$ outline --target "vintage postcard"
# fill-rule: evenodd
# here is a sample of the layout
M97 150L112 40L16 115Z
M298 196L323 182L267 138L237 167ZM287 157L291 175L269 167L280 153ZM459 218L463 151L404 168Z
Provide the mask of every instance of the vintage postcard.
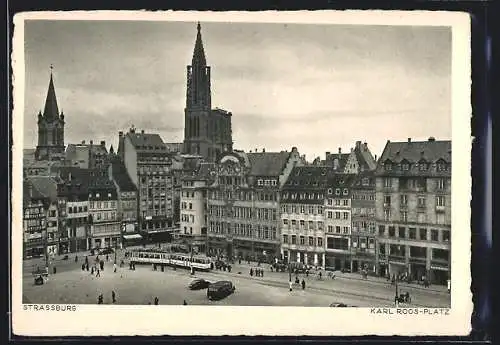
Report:
M470 19L465 13L369 11L235 12L80 12L28 12L16 15L12 60L14 73L12 238L12 297L14 334L35 336L154 335L464 335L469 334L472 303L470 288L471 113Z

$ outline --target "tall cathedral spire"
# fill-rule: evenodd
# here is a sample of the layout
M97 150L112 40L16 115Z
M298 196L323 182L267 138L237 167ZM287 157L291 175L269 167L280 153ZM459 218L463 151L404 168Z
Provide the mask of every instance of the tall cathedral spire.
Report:
M51 71L50 76L50 80L44 109L43 116L47 119L55 119L59 117L59 112L57 102L54 85L53 80L53 76L52 72L53 66L51 65L50 67Z
M201 31L201 26L199 22L198 21L197 28L197 34L194 51L193 53L192 64L193 66L197 65L202 66L206 66L206 61L204 49L202 40Z

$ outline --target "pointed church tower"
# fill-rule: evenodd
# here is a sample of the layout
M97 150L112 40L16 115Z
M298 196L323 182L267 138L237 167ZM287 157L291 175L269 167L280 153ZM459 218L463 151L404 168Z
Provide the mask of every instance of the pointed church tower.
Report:
M184 148L185 153L207 156L210 144L209 130L208 126L211 109L211 92L210 69L207 65L201 32L201 26L198 22L195 45L192 58L191 65L187 66L187 81L186 96L185 119Z
M65 149L64 138L64 128L65 124L63 112L59 113L52 72L53 68L51 64L50 80L43 114L39 111L38 116L38 143L35 154L36 160L58 160L63 158Z

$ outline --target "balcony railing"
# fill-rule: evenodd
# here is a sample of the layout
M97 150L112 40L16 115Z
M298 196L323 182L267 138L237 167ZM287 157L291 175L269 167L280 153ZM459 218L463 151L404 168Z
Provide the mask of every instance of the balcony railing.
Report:
M440 205L436 205L436 212L445 212L445 206Z

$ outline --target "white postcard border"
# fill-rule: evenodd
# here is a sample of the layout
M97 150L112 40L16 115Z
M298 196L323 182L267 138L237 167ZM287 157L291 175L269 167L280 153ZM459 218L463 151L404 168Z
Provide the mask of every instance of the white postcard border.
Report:
M95 11L75 11L71 12L30 12L16 15L14 20L15 28L13 44L14 98L13 127L13 156L12 205L12 312L13 332L18 335L45 336L150 335L401 335L465 335L469 333L472 308L470 257L471 143L470 119L471 115L470 92L471 81L470 40L470 20L468 14L455 12L408 11L343 11L251 12L199 12ZM453 239L451 255L452 265L451 278L452 282L451 307L448 315L410 315L390 314L374 314L367 308L247 307L183 306L144 306L76 305L76 311L26 311L22 306L22 177L24 86L25 77L24 62L24 21L32 19L43 20L97 20L150 20L243 22L384 25L450 26L452 31L452 206Z

